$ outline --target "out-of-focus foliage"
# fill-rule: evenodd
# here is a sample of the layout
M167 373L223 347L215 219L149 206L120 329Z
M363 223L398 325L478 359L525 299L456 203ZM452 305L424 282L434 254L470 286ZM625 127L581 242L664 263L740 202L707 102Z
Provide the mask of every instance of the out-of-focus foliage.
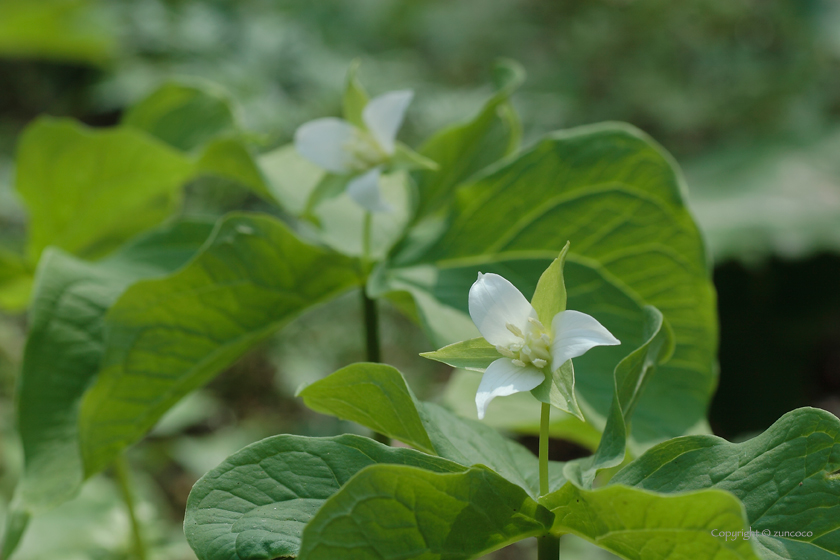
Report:
M115 55L116 39L112 22L103 11L105 3L94 0L1 0L0 5L0 56L31 57L91 63L102 63Z
M501 55L516 58L528 68L529 80L516 99L527 139L553 129L606 120L627 120L651 134L686 164L702 223L719 258L744 256L751 259L778 252L791 256L840 245L828 226L840 213L835 195L840 186L833 146L825 140L821 156L811 146L835 135L840 109L840 8L831 0L687 0L683 2L598 0L549 3L526 0L479 0L396 3L380 0L307 2L165 0L115 0L105 6L76 1L3 1L6 10L71 11L81 21L108 20L108 37L117 37L119 47L103 41L113 62L96 80L83 77L77 87L96 86L83 92L82 107L94 114L123 108L174 75L206 77L222 84L242 103L244 124L281 143L302 122L340 109L337 95L344 70L353 57L362 57L361 76L374 92L401 83L419 92L406 131L414 140L473 109L486 90L481 85L492 60ZM821 200L817 221L777 219L775 205L815 183L821 184L799 198L798 213L812 209L801 200ZM771 200L751 204L767 183L767 160L778 160L782 173L774 173ZM790 151L808 150L808 157L787 156ZM806 234L795 224L807 221Z
M608 119L630 121L653 135L685 165L693 210L717 259L759 260L773 254L791 257L840 248L840 175L837 137L840 112L840 6L831 0L577 0L555 3L532 0L433 0L428 2L219 0L0 0L0 246L0 308L27 299L34 266L22 259L27 243L27 215L11 187L15 174L10 162L18 132L39 112L80 117L90 125L114 124L123 109L176 76L203 77L221 83L242 106L237 116L246 129L262 132L270 145L283 145L302 121L340 111L341 78L351 58L362 57L361 77L374 93L405 85L418 91L409 114L405 139L413 141L476 110L492 91L485 86L488 67L498 55L520 60L530 77L515 99L527 142L548 130ZM186 486L243 444L281 430L300 431L299 411L289 396L296 384L359 357L356 340L339 333L332 342L321 326L307 318L292 325L304 340L315 336L334 352L302 357L288 338L257 351L211 388L212 413L188 422L149 445L156 450L142 459L165 476L169 501L183 508ZM249 166L253 144L243 143L227 125L223 109L205 124L225 135L204 147L203 138L181 138L153 127L160 107L125 117L123 123L143 129L195 158L222 146L225 162L192 181L186 188L185 213L218 214L232 207L264 208L247 190L230 184L250 176L249 190L269 200L278 193L262 191L271 162L281 171L291 163L286 147L261 157L261 169ZM818 343L830 349L836 308L796 320L796 362L782 367L769 352L760 366L748 358L740 369L755 368L763 391L770 391L765 369L778 368L777 377L802 378L797 367L812 362L813 330L824 323ZM0 415L10 409L25 320L3 318L0 327ZM8 499L17 471L11 418L3 417L0 493ZM755 318L742 317L737 335L767 346ZM753 304L769 308L780 298L766 302L772 279L755 277ZM355 306L345 298L327 311L357 322ZM305 431L325 435L339 428L309 415ZM417 330L397 320L384 335L421 338ZM388 345L389 361L411 361L397 337ZM125 539L94 551L109 559L125 553ZM573 427L582 444L595 447L598 433L584 434ZM20 558L40 558L39 553L24 543ZM763 328L770 331L778 314L767 312ZM68 515L78 518L97 515L83 507ZM831 364L819 362L828 387ZM448 401L463 404L450 385ZM515 410L523 429L531 420ZM176 435L188 427L201 437ZM331 242L347 241L338 230ZM335 329L333 317L321 322ZM73 63L37 62L34 58ZM556 434L570 435L559 425Z

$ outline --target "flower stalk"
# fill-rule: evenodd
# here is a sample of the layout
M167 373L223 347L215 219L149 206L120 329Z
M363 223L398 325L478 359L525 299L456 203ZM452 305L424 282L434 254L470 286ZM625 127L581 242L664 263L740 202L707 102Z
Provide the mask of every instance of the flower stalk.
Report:
M364 280L361 292L363 316L365 328L366 361L377 363L381 362L381 352L379 336L379 320L376 300L368 297L365 286L370 269L371 258L370 253L371 244L372 212L368 211L365 215L362 234L362 263ZM373 439L386 445L390 445L390 437L374 431Z
M549 534L537 538L538 544L538 560L559 560L559 545L560 537Z
M548 464L548 455L549 433L550 413L551 405L546 403L541 403L541 414L539 444L539 488L541 497L549 493Z
M139 522L136 513L134 498L131 485L130 471L127 460L124 455L120 455L114 463L114 471L127 511L129 518L133 541L134 553L136 560L147 560L147 554Z
M548 458L550 413L551 405L546 403L541 403L541 414L539 444L539 483L540 497L544 496L549 493ZM558 560L559 556L559 537L549 534L537 538L538 542L538 560Z

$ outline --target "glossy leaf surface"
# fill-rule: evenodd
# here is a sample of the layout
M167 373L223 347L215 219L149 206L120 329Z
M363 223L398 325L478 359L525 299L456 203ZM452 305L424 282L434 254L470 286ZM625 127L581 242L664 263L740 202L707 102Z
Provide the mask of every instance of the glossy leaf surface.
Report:
M176 401L217 374L255 344L307 309L358 285L358 276L351 260L301 242L279 220L263 215L237 214L222 220L200 254L185 268L169 277L135 284L119 298L107 315L108 342L99 377L86 395L81 410L82 448L87 474L104 468L123 448L138 440Z
M185 528L187 538L201 560L245 560L297 556L303 528L324 502L355 474L367 466L379 463L410 465L436 472L458 472L465 469L454 463L407 449L391 448L359 436L346 435L329 438L310 438L280 434L253 444L231 456L195 484L188 501Z

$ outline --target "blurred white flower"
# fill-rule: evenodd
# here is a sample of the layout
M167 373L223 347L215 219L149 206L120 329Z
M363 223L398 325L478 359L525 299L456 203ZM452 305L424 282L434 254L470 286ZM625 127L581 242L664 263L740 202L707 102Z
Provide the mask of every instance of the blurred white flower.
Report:
M320 167L332 173L354 176L347 185L346 190L349 196L364 208L372 212L385 212L391 209L382 199L379 187L379 178L385 166L396 153L396 137L404 119L405 112L413 97L413 92L408 89L386 93L370 100L363 110L362 117L365 127L360 128L340 118L322 118L305 123L297 129L294 140L297 151L304 157Z
M479 274L478 280L472 285L469 294L469 311L472 319L485 339L503 356L491 363L484 373L476 395L476 402L479 420L484 417L489 402L494 398L534 389L546 379L545 367L555 371L568 360L582 355L595 346L621 344L618 340L594 318L581 312L568 310L557 313L548 328L539 321L536 310L515 286L498 274Z

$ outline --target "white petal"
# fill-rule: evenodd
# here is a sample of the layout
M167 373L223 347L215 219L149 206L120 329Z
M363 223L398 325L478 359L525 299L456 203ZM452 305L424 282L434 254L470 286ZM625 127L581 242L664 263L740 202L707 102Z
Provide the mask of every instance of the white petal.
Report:
M482 335L490 344L506 346L521 340L508 330L506 326L509 323L524 331L528 322L529 317L537 318L537 313L528 301L515 286L501 276L492 273L484 274L479 273L479 278L472 286L469 293L469 314Z
M479 419L483 419L489 402L497 396L507 396L518 392L529 391L542 383L545 379L545 375L539 370L531 366L521 367L514 365L509 358L500 358L490 364L483 375L476 396L476 404Z
M358 204L370 212L388 212L392 210L391 206L386 203L382 200L379 183L381 168L377 167L355 178L348 183L346 190L347 194Z
M617 345L621 343L611 333L594 318L587 314L571 310L567 310L556 314L552 320L553 341L551 347L552 362L551 367L554 372L566 361L582 355L595 346L606 345Z
M294 143L297 150L302 156L322 168L334 173L345 173L351 170L352 156L348 149L358 134L358 130L351 124L341 119L335 118L323 118L307 122L298 128L295 133Z
M362 119L375 139L386 153L390 155L394 153L397 133L402 124L406 110L412 99L414 93L410 90L400 90L386 93L370 100L363 110Z

